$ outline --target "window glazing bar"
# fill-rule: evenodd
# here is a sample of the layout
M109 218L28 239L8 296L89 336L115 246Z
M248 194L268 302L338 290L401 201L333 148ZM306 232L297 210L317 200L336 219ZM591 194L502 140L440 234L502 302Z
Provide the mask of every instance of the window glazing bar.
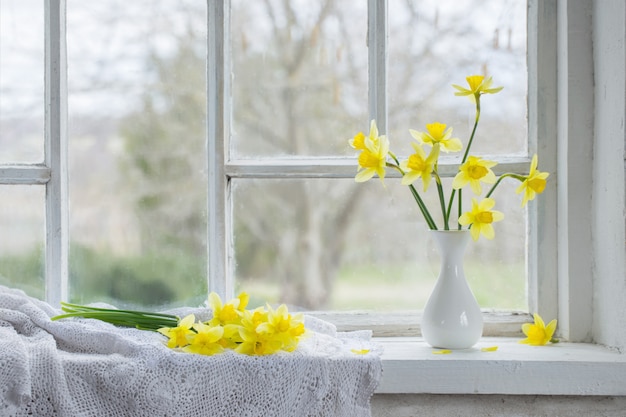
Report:
M380 132L387 132L387 64L388 60L387 45L387 0L368 0L368 31L367 36L369 71L369 114L371 119L375 119Z
M50 0L45 2L45 137L45 165L49 170L49 180L46 185L46 232L45 271L46 301L55 307L62 300L68 300L68 269L69 235L68 225L69 207L67 164L67 77L66 54L66 0Z
M230 222L230 212L229 181L225 174L224 167L229 132L228 128L229 112L230 107L228 103L229 87L226 76L230 71L226 72L225 48L228 43L226 35L228 30L230 5L229 0L207 0L207 27L208 31L207 42L207 142L208 186L208 238L207 243L208 259L208 290L218 293L223 297L230 298L233 292L233 281L231 263L232 256L230 230L227 226Z

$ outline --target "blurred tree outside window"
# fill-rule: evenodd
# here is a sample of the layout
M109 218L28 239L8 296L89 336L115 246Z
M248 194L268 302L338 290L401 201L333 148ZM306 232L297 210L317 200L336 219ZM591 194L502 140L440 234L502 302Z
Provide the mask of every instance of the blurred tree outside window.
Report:
M357 132L369 129L368 91L375 86L368 74L368 1L312 0L229 1L228 32L225 37L229 100L225 163L272 168L273 176L249 174L227 178L227 243L207 234L208 208L207 107L208 2L193 0L149 0L90 2L67 0L68 137L70 213L69 298L77 303L104 301L118 306L156 308L201 304L207 296L207 247L224 244L233 265L233 291L248 291L254 304L283 302L309 310L420 310L424 305L437 276L438 260L424 222L407 189L396 179L355 184L356 160L347 140ZM528 156L526 109L526 1L518 0L388 0L387 133L397 154L408 155L411 139L407 129L423 130L425 124L440 121L454 127L455 133L466 144L473 121L473 106L464 98L455 97L451 84L464 84L467 74L488 74L505 89L498 96L486 97L474 151L498 159ZM43 87L35 83L18 83L15 73L40 79L43 69L43 32L34 29L25 34L22 27L43 25L42 2L2 1L0 53L0 163L39 163L43 154ZM506 220L497 225L495 240L473 243L465 271L482 308L528 311L526 289L528 215L514 191L517 184L507 182L498 191L498 209L506 213ZM0 187L2 218L0 222L0 284L17 286L36 296L42 296L43 198L37 192L15 191L9 185ZM293 171L280 172L280 165L305 161L309 175L293 175ZM330 176L321 162L331 160L350 167ZM425 196L430 205L437 205L435 193ZM38 19L16 24L32 14Z

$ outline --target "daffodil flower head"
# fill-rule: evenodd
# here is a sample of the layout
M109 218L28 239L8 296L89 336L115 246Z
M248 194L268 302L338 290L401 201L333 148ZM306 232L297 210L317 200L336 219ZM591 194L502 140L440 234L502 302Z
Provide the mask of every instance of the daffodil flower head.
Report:
M192 329L195 319L195 315L191 314L179 321L178 326L171 328L166 327L158 329L157 331L162 334L169 338L167 345L170 348L177 348L186 346L188 343L187 336L191 335L195 333Z
M407 160L402 162L400 166L405 173L401 181L402 185L409 185L416 181L419 177L422 179L424 191L427 191L431 178L431 176L438 158L439 152L439 146L434 146L428 156L420 144L412 143L415 153L409 156Z
M458 172L453 181L452 186L453 189L460 189L469 183L473 192L478 195L482 193L481 182L489 184L492 184L496 182L496 177L491 168L498 164L494 161L485 160L479 157L473 156L469 156L466 162L460 167Z
M295 350L301 336L305 333L303 314L297 314L293 316L289 314L286 305L282 304L275 310L268 306L268 311L267 322L259 324L256 328L257 333L268 335L272 335L273 339L281 342L281 349L289 352Z
M377 174L382 181L384 180L387 157L389 152L389 141L385 135L379 136L375 120L372 119L369 136L364 138L363 143L364 148L358 158L358 172L355 178L355 182L363 182L367 181ZM361 146L360 142L356 141L356 146Z
M535 313L533 316L534 320L534 323L524 323L522 326L522 332L526 335L526 339L521 340L519 343L532 345L535 346L543 346L553 340L553 337L557 324L556 318L549 322L547 327L540 315Z
M491 198L485 198L479 204L475 198L472 198L472 207L471 211L464 213L458 220L459 224L464 225L470 225L470 232L473 239L477 241L481 234L488 239L493 239L495 235L492 223L500 221L504 218L504 215L501 211L491 210L495 205L495 200Z
M421 144L424 144L432 146L439 145L444 152L459 152L462 148L462 144L459 138L452 138L452 134L453 128L447 128L446 124L436 122L426 125L427 132L422 132L411 129L409 131L412 136Z
M220 342L224 334L224 328L221 326L213 326L202 323L195 323L193 327L196 332L187 336L188 342L189 344L182 350L189 353L194 353L204 355L212 355L223 352L224 348Z
M467 88L457 85L452 86L459 91L455 92L455 96L467 96L474 102L479 101L481 94L494 94L502 90L504 87L498 87L492 88L492 76L485 80L485 77L481 75L471 75L466 78L469 88Z
M208 323L213 326L231 324L238 324L240 320L241 314L240 305L244 302L243 309L247 305L248 299L247 294L243 293L238 297L224 304L217 293L213 292L209 294L209 305L213 313L213 317Z
M363 132L358 132L349 142L350 146L358 150L365 150L365 138L366 138Z
M529 174L519 187L517 188L516 193L524 193L522 203L522 208L526 205L528 201L533 200L537 194L539 194L543 192L546 186L547 180L549 173L545 172L541 172L537 170L538 158L536 154L532 157Z

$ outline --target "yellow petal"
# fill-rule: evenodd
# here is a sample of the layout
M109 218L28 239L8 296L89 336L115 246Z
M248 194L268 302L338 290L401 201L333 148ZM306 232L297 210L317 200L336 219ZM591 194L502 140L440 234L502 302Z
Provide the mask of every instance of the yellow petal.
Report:
M481 351L484 352L490 352L497 351L498 347L499 346L491 346L489 347L485 347L481 348Z
M442 350L434 351L431 353L436 354L449 354L453 351L445 349L444 349Z

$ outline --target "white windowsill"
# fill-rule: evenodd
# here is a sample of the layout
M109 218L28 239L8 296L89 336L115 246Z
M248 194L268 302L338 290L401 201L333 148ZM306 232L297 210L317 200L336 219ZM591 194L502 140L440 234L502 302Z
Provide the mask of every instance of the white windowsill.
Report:
M383 346L383 375L376 394L428 393L437 394L500 394L523 395L626 395L626 356L599 345L576 343L560 343L537 347L519 344L520 338L482 338L474 348L466 350L456 350L449 354L432 354L435 350L418 337L381 337L374 340ZM482 347L499 346L496 352L482 352Z

